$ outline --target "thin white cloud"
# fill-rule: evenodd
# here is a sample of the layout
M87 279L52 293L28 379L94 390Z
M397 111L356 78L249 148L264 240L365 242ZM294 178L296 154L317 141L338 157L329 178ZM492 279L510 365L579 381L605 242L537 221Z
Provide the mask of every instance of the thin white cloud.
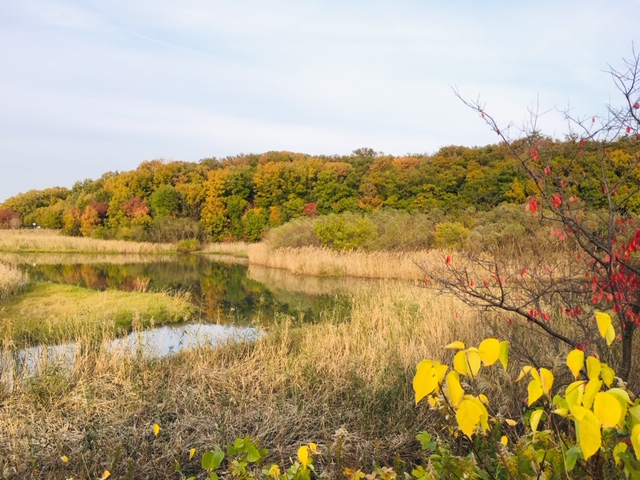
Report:
M431 151L448 144L484 144L497 139L454 95L449 85L456 85L464 96L474 99L479 95L500 122L520 124L538 97L542 110L571 105L577 116L602 112L615 91L604 70L630 52L634 29L617 27L640 15L638 1L614 0L605 6L596 0L559 2L519 3L458 1L442 3L402 0L397 2L277 1L142 1L76 2L69 0L6 0L0 7L0 161L8 181L0 186L0 201L31 181L19 170L6 169L18 156L23 164L38 165L47 149L62 167L42 162L40 170L92 163L100 168L117 160L118 169L133 168L144 159L163 157L192 160L202 157L285 149L317 154L345 153L362 146L397 154ZM546 131L562 136L564 124L551 114L542 120ZM82 177L75 167L68 167L66 185Z

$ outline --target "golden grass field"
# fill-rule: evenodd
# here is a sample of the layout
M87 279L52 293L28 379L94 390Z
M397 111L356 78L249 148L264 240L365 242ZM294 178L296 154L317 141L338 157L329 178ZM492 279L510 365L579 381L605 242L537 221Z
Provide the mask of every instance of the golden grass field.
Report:
M82 237L74 237L62 235L60 231L41 229L32 230L0 230L0 252L54 252L99 253L153 254L164 253L176 253L176 246L171 244L159 244L117 240L104 240Z
M0 416L0 474L10 478L97 478L108 468L114 478L122 478L131 464L135 472L132 478L170 478L174 460L180 460L184 473L199 472L198 456L188 462L189 448L197 448L199 452L240 436L253 435L278 456L291 457L301 443L316 441L324 452L317 464L335 473L350 465L392 462L396 453L415 455L414 433L431 422L424 409L414 407L411 380L416 363L426 357L446 357L449 352L440 348L455 338L476 343L486 334L475 313L450 298L434 297L430 291L404 284L404 287L379 285L365 294L354 296L350 322L331 320L293 330L285 317L276 319L268 334L253 344L232 345L214 350L201 348L160 360L147 361L116 355L103 349L87 348L92 338L86 334L77 340L85 346L69 372L53 367L39 377L13 383L11 390L2 389ZM161 425L161 433L156 439L151 432L153 423ZM344 441L341 454L335 449L337 441ZM119 461L113 464L118 448L122 448ZM67 465L59 460L62 454L69 458Z
M447 255L438 251L402 253L388 252L338 252L325 248L318 247L280 248L273 249L263 243L248 245L248 254L250 263L271 268L287 270L296 275L327 276L347 276L367 278L382 278L416 280L422 276L418 264L426 259L443 257Z
M477 385L493 402L491 407L508 417L520 418L527 385L514 382L522 362L517 353L535 352L537 361L552 368L561 364L568 348L551 341L525 323L512 326L502 317L471 307L435 289L416 286L423 273L417 265L442 264L447 253L436 251L409 254L337 253L321 248L275 249L261 244L229 247L209 246L206 251L240 256L245 247L250 261L249 276L289 291L335 293L335 286L326 286L320 276L340 276L339 293L349 295L352 305L349 319L339 318L330 310L320 323L293 328L292 319L279 314L267 328L269 333L252 343L231 344L218 348L198 348L161 359L149 360L113 352L101 347L113 332L71 328L79 353L69 371L53 364L38 377L21 377L23 371L14 371L14 382L0 386L0 478L99 478L106 469L118 478L174 478L174 464L178 461L185 476L201 473L199 458L206 449L250 434L271 450L271 460L286 464L300 445L313 441L321 448L315 465L329 478L341 478L344 467L371 469L373 464L392 465L398 455L410 460L420 454L414 434L428 428L433 435L450 435L448 423L429 412L424 405L415 406L412 384L416 364L426 357L450 362L453 352L442 347L456 339L474 346L489 335L512 339L513 355L508 374L500 371L477 378ZM29 318L27 310L12 312L13 326L2 331L0 359L15 354L13 333L20 318ZM97 312L111 307L94 297L83 304L88 311ZM64 318L68 304L49 305L56 319ZM397 279L393 281L353 280L349 276ZM3 302L0 309L10 308L22 293ZM45 309L30 319L34 322L46 318ZM155 422L162 428L156 438L152 432ZM196 447L198 454L189 461L189 449ZM519 269L521 259L514 258L514 267Z

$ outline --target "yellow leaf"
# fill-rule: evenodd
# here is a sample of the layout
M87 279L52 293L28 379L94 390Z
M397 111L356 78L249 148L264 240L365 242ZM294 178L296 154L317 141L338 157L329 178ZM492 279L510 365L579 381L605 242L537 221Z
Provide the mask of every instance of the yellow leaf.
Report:
M613 325L609 325L605 334L605 339L608 346L610 346L613 342L616 336L615 331Z
M302 465L305 470L309 464L309 450L308 446L304 445L298 449L297 455L301 465Z
M600 390L602 386L602 381L596 378L588 382L583 395L582 400L582 404L586 409L591 409L594 400L596 395Z
M281 472L279 467L277 464L273 464L270 468L268 472L269 476L274 479L276 479L280 477L281 476Z
M481 367L481 359L479 351L476 349L470 349L466 352L467 354L467 359L468 365L472 378L476 376L479 371Z
M577 422L582 421L587 410L586 408L580 405L572 405L570 408L571 413Z
M636 458L640 460L640 424L637 424L637 425L633 427L630 438L636 457Z
M583 418L579 421L577 426L578 442L586 461L589 458L599 450L601 445L601 426L599 421L591 410L585 408Z
M615 371L605 363L601 363L601 370L600 375L603 381L608 388L612 385L615 378Z
M69 462L69 458L65 455L62 455L60 458L63 463L67 463Z
M619 404L621 409L621 418L618 424L621 426L624 422L625 417L626 417L629 405L632 403L629 396L628 392L626 390L619 388L612 388L607 391L607 393L615 397Z
M469 370L467 364L466 353L463 351L459 351L461 352L456 353L453 360L453 365L455 370L461 375L468 375Z
M531 368L530 373L533 378L542 384L542 381L539 373L537 369L535 368Z
M499 360L501 363L506 372L507 368L509 360L509 342L507 341L502 341L500 344L500 353Z
M623 442L619 442L613 450L613 455L615 462L616 466L619 466L621 462L620 455L620 453L626 452L628 448L627 444Z
M586 361L587 365L587 375L590 380L596 379L599 377L601 370L601 363L597 358L593 356L589 356Z
M434 408L438 403L436 399L433 395L429 395L427 398L428 403L430 407Z
M111 475L109 471L107 470L105 470L102 475L101 480L105 480Z
M584 392L585 387L583 381L575 381L566 388L565 397L569 408L574 405L579 405L582 403L582 399Z
M435 391L439 391L439 387L442 383L445 377L445 375L448 369L448 365L441 364L438 362L434 362L434 364L433 368L434 368L436 372L436 376L438 384Z
M189 460L191 460L194 456L196 452L196 448L191 448L189 454Z
M599 331L602 337L605 339L607 338L607 332L609 327L612 326L612 320L609 314L602 312L595 311L595 315Z
M516 382L520 381L521 380L531 371L533 367L529 366L523 366L521 370L519 375L516 380Z
M508 442L508 437L503 435L501 438L500 442L505 446L507 446Z
M593 408L595 416L600 422L603 428L611 428L619 424L622 418L623 413L620 404L615 396L607 392L598 392L595 397Z
M451 343L444 347L446 349L453 349L460 350L465 349L465 345L463 342L459 341L455 341Z
M542 388L545 394L549 395L551 389L554 381L554 377L552 372L545 368L541 368L539 374L540 372L540 380Z
M512 427L517 425L517 421L516 421L512 419L505 419L505 423L507 423L507 425Z
M553 413L561 416L566 417L568 414L568 409L563 407L561 407L554 410L553 409Z
M537 379L532 379L528 385L528 406L530 406L542 396L544 392L541 384Z
M463 389L460 383L459 376L458 372L451 370L447 376L447 381L448 391L451 403L454 408L457 408L462 400L464 393Z
M456 414L456 419L460 430L470 438L479 424L482 413L481 409L473 400L466 399L461 402Z
M417 370L413 380L413 386L415 394L415 398L416 404L426 396L433 392L438 386L437 372L433 365L433 362L428 360L422 360L417 366Z
M488 397L484 394L480 393L478 396L479 401L485 405L488 405L489 403Z
M493 338L487 338L481 342L478 348L481 361L484 366L489 366L494 364L499 359L501 351L501 347L500 343L497 339Z
M579 375L581 370L584 366L584 358L585 356L583 351L578 349L574 349L568 354L566 362L574 377L577 378Z
M160 427L157 423L153 425L153 432L155 436L159 435Z
M484 434L489 429L488 421L489 419L488 411L480 398L469 395L465 395L463 398L473 402L479 407L481 412L480 419L480 425Z
M273 464L270 468L268 472L269 476L274 479L276 479L280 477L281 476L281 472L279 467L277 464Z
M310 442L309 445L309 447L311 451L313 454L317 454L318 453L317 448L317 444L313 442Z
M537 432L538 427L541 417L545 410L541 409L537 409L539 410L536 410L531 413L530 422L531 428L533 432Z

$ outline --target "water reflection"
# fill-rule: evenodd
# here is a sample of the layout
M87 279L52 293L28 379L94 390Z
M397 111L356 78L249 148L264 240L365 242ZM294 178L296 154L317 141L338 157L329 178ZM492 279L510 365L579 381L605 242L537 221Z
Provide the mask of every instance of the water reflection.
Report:
M287 291L270 289L264 283L247 276L248 267L244 264L222 263L203 256L191 256L151 261L135 261L130 263L110 262L59 263L60 258L49 262L46 255L28 257L28 263L20 261L20 268L30 275L31 280L70 284L95 289L105 289L110 288L131 291L188 291L195 304L201 309L205 319L219 323L262 325L271 321L278 314L288 315L301 322L314 322L320 320L327 308L337 303L342 316L348 316L348 302L335 291L331 292Z
M203 346L215 346L228 341L253 341L259 337L260 333L256 328L211 324L192 324L168 325L144 331L134 332L125 337L112 340L103 344L102 347L107 349L110 353L118 355L135 355L139 358L161 358L188 349ZM76 342L50 346L37 346L14 351L4 350L0 360L1 371L0 380L4 385L10 388L15 380L15 376L26 377L41 374L49 367L68 369L75 363L79 347Z

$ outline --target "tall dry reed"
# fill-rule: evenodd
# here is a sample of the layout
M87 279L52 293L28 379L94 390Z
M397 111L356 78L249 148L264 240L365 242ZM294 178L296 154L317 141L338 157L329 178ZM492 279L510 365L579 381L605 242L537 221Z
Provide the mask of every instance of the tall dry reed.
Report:
M202 252L207 253L219 254L246 257L249 244L244 242L231 242L227 243L212 243L206 244L202 250Z
M118 240L103 240L90 238L66 236L56 230L36 229L34 230L0 230L0 251L9 252L67 252L90 253L113 253L142 254L173 253L177 251L174 244L159 244L144 242L137 242Z
M254 244L248 246L248 252L250 263L268 267L287 270L297 275L330 276L349 276L367 278L405 279L414 280L422 277L421 270L418 265L425 261L435 261L443 257L443 253L437 250L413 252L363 252L359 251L339 252L320 247L279 248L271 249L267 244Z
M125 477L128 467L134 470L133 478L169 478L177 459L186 475L200 472L198 458L188 461L189 448L197 448L200 454L214 445L248 435L254 436L273 452L275 461L293 456L302 442L317 441L324 453L317 465L338 476L344 467L393 462L396 453L411 455L416 453L414 434L431 422L423 410L414 407L411 379L417 362L426 357L441 357L449 353L440 347L457 337L472 343L484 335L475 314L453 299L433 296L428 290L404 285L380 286L355 297L350 321L332 317L320 324L291 329L287 318L277 320L266 335L253 344L238 344L216 349L198 348L162 360L144 361L134 355L119 355L96 345L92 337L80 338L71 371L51 365L41 376L15 381L9 390L2 388L0 416L0 476L26 478L95 478L108 468L115 478ZM157 439L151 431L154 422L162 426ZM61 455L69 457L69 463L60 462Z
M14 266L0 263L0 304L12 296L21 291L28 285L28 277Z

